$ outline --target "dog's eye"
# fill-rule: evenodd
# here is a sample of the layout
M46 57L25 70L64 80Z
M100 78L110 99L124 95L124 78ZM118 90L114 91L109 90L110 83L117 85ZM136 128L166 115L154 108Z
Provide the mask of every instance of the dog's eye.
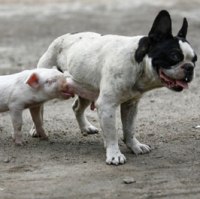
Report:
M179 58L179 56L177 54L173 53L171 53L170 58L174 61L178 60Z
M178 52L173 52L170 54L170 58L173 62L177 62L181 61L182 57L180 53Z

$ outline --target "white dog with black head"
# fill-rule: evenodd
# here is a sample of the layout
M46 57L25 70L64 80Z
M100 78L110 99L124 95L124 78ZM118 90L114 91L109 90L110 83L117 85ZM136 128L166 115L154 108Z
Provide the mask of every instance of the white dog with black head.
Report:
M161 11L157 16L148 35L131 37L114 35L101 35L96 33L88 32L72 34L67 34L55 39L41 58L37 67L49 67L55 65L65 71L68 71L71 76L68 80L68 85L70 85L70 89L80 96L75 100L73 107L79 126L82 132L90 134L98 131L95 127L91 125L85 116L85 109L89 106L91 102L95 102L103 134L106 151L106 163L116 165L126 163L126 158L120 151L118 143L118 138L116 130L116 110L119 105L121 108L121 117L125 144L136 154L142 154L150 152L150 146L140 143L135 136L134 127L134 122L137 111L138 102L146 91L165 86L175 91L180 91L188 87L188 83L192 82L195 64L197 57L193 49L186 39L188 24L186 19L184 18L182 26L176 37L172 35L172 28L170 14L166 11Z

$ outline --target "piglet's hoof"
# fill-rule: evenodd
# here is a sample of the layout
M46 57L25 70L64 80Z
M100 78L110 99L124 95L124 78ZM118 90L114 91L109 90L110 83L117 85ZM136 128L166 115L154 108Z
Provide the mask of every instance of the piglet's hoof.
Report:
M23 143L21 139L13 139L13 141L15 144L15 146L23 146Z
M49 140L48 136L40 136L40 138L39 136L40 140L44 141L48 141Z
M31 137L35 138L39 138L40 137L38 133L36 131L34 127L33 126L29 133L31 136Z
M40 140L48 140L48 136L44 133L42 133L34 132L31 136L34 138L40 138Z

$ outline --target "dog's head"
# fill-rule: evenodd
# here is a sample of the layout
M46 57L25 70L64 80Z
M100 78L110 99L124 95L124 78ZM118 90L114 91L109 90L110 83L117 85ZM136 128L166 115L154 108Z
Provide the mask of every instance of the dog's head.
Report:
M153 25L147 37L144 37L140 40L138 48L135 55L135 59L139 64L146 55L151 59L152 66L156 71L162 84L167 87L175 91L182 91L183 89L188 87L188 83L192 81L194 72L195 62L197 61L197 57L194 51L189 43L186 39L188 24L186 18L184 18L182 26L176 37L172 35L172 29L171 20L170 16L168 12L163 10L159 13L154 21Z

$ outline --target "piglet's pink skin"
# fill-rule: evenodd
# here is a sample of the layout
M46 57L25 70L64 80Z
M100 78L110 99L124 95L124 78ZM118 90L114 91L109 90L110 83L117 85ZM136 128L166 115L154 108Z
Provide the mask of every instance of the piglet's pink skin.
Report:
M22 112L25 108L29 108L34 123L36 128L37 135L43 139L47 139L45 132L42 125L42 120L40 112L41 110L41 104L45 102L54 98L58 98L67 99L74 96L74 94L68 92L68 88L66 80L64 74L55 69L44 69L40 68L40 69L29 70L23 71L19 73L4 76L0 76L0 112L10 111L14 132L12 136L14 141L18 145L22 145L22 136L21 132L22 124Z

